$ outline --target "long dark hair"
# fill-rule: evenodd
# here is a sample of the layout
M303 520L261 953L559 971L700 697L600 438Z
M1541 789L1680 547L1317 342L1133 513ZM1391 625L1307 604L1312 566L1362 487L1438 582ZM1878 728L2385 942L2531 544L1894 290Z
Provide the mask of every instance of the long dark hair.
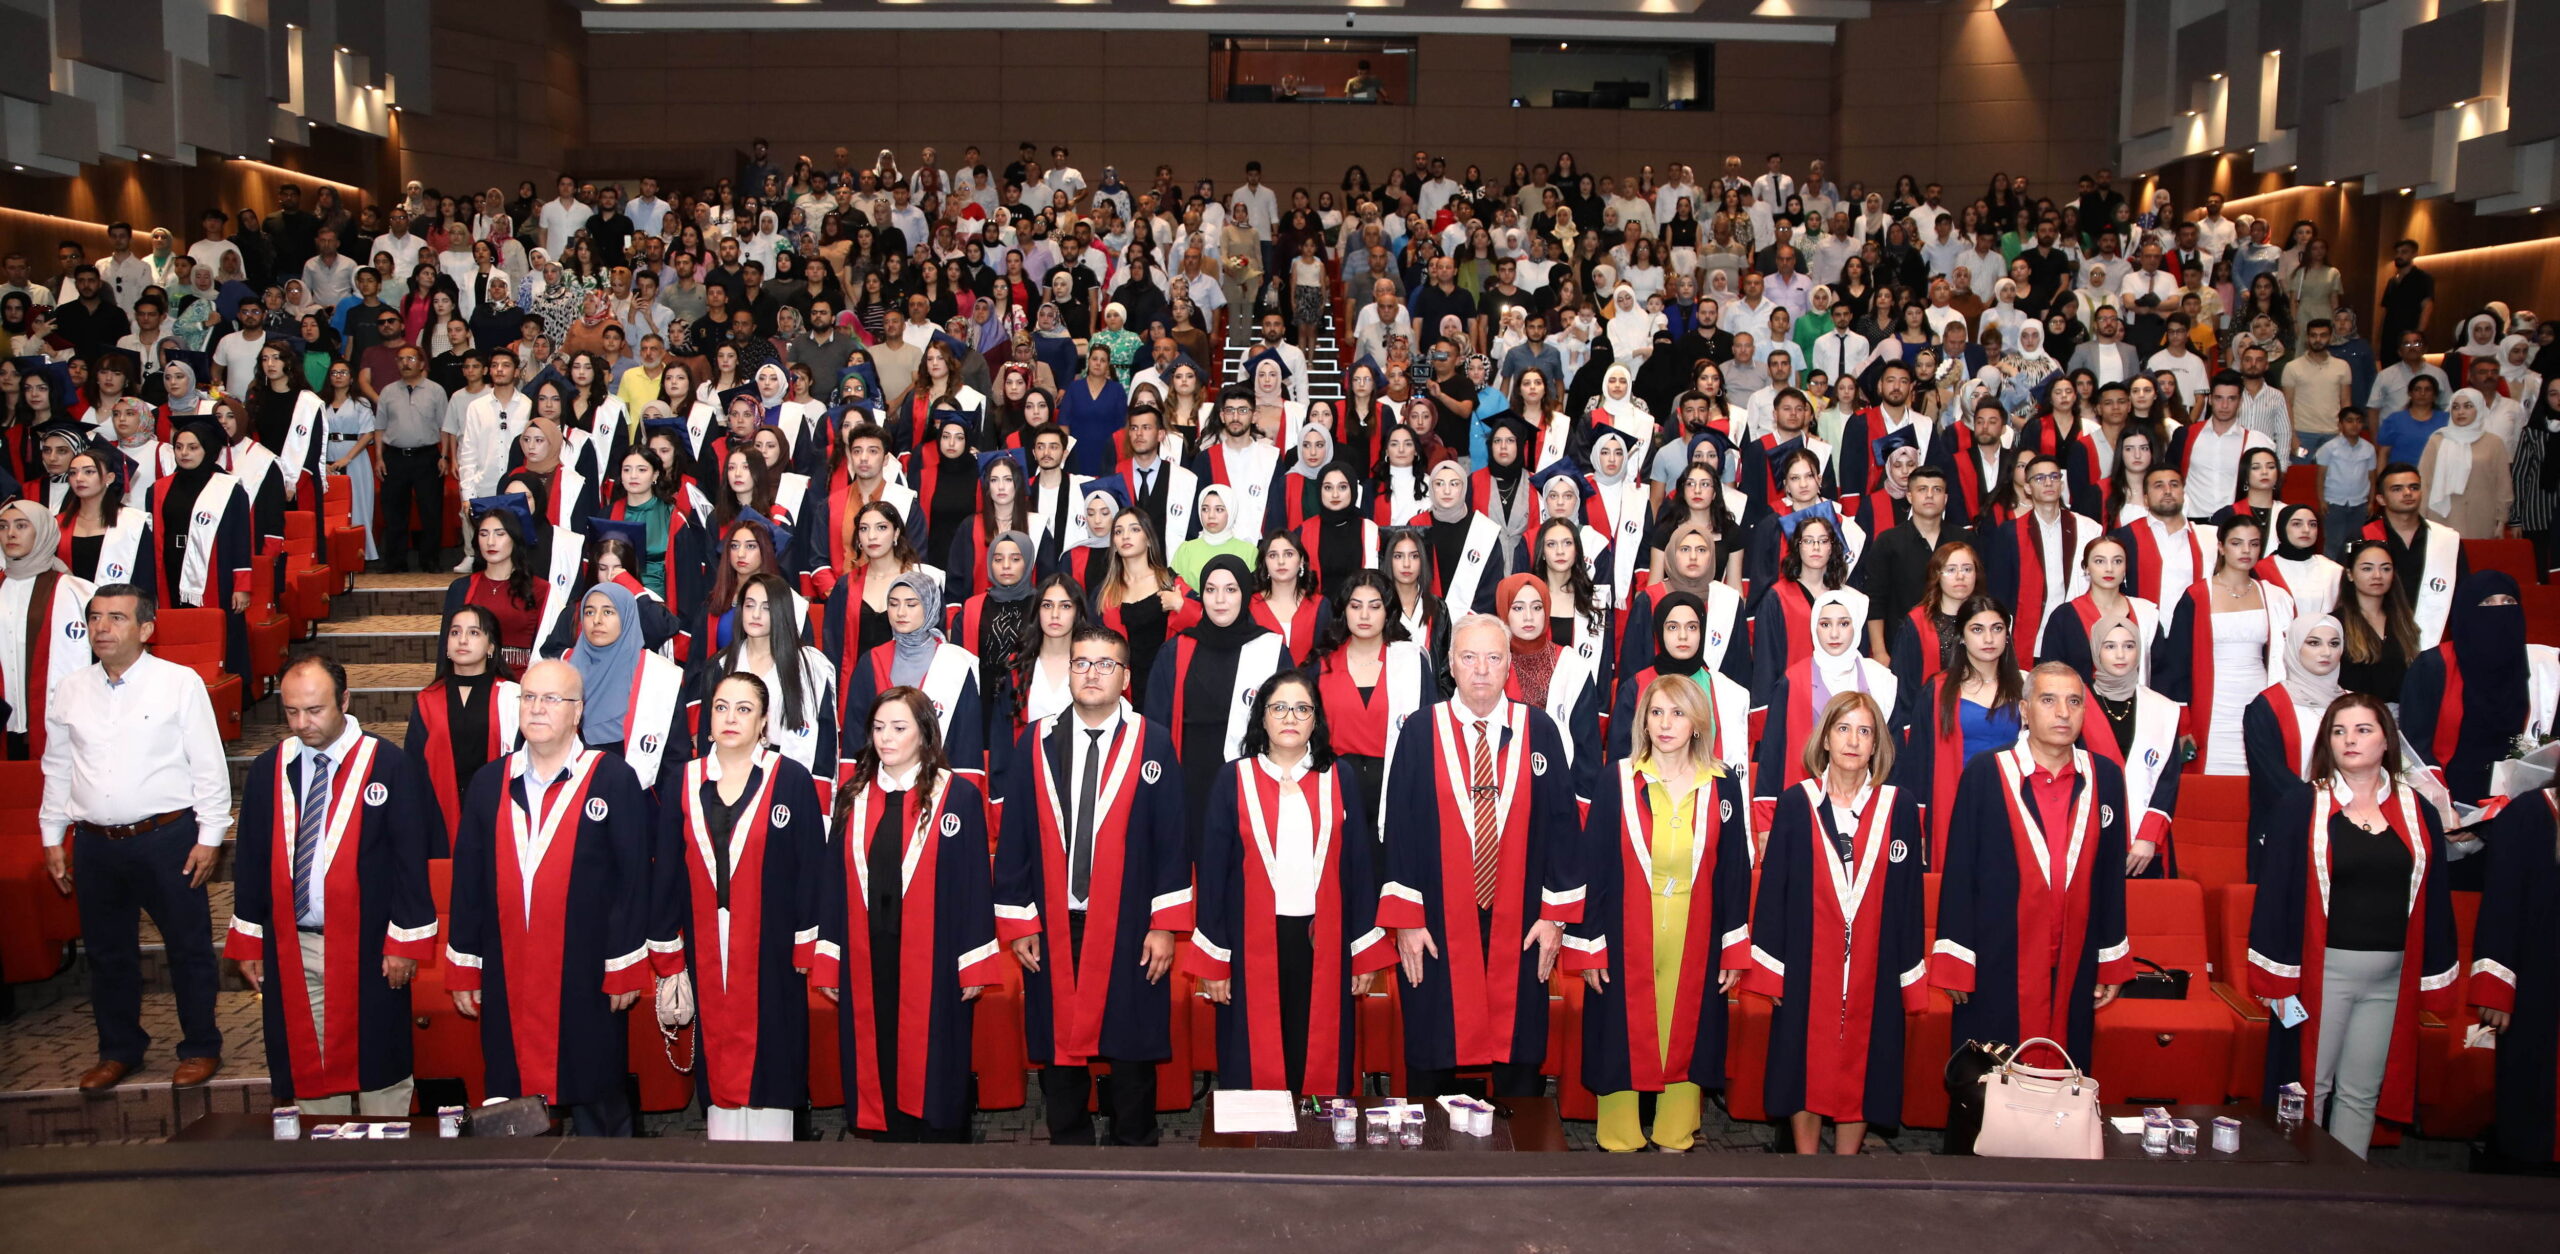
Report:
M1582 550L1581 525L1575 520L1562 517L1548 518L1535 531L1527 557L1527 572L1538 575L1542 581L1547 581L1547 568L1543 555L1545 537L1551 529L1563 528L1574 544L1574 554L1560 591L1562 598L1570 602L1577 616L1588 619L1598 613L1596 588L1586 569L1587 556Z
M1410 634L1404 626L1392 580L1385 570L1373 567L1356 570L1341 583L1338 600L1333 602L1316 644L1315 654L1320 657L1329 656L1344 646L1352 636L1346 620L1346 608L1353 593L1363 589L1375 590L1384 602L1386 619L1381 639L1388 644L1410 639Z
M755 575L740 579L727 558L728 547L739 532L753 533L764 558L759 575L780 570L780 558L770 529L749 516L732 520L718 531L719 541L713 556L716 568L706 606L709 614L715 617L733 607L745 586Z
M737 591L736 604L741 607L747 591L762 589L768 597L769 632L768 644L777 677L783 689L780 701L781 725L793 731L806 731L810 723L804 705L804 683L800 621L793 611L794 600L791 588L779 575L766 571L748 577ZM742 669L746 636L742 623L716 658L716 671L733 673Z
M867 732L869 722L883 706L893 702L904 704L917 722L920 737L919 772L914 787L919 799L929 797L938 777L949 769L939 724L931 698L917 687L901 685L882 691L862 714ZM880 765L875 740L866 736L864 748L858 753L850 786L837 790L834 825L838 832L850 832L846 825L853 802L878 776ZM931 820L931 814L920 804L911 822L920 824ZM868 832L848 836L856 840L868 837Z
M1098 625L1083 587L1063 568L1040 578L1034 586L1030 599L1033 621L1018 643L1014 657L1007 662L1006 673L1018 706L1021 694L1028 692L1045 639L1038 625L1039 607L1052 589L1062 592L1073 607L1074 619L1068 631L1069 640L1089 626Z
M1116 533L1119 521L1133 519L1140 528L1146 547L1141 559L1157 580L1160 592L1174 588L1177 580L1167 563L1162 542L1150 517L1143 510L1125 506L1114 515L1111 530ZM1124 566L1115 540L1107 536L1102 574L1094 593L1105 604L1117 605L1126 587Z
M1294 684L1304 688L1307 702L1313 707L1308 745L1311 766L1318 770L1330 769L1335 760L1317 678L1305 668L1291 667L1276 671L1264 681L1256 693L1242 741L1243 760L1248 761L1269 752L1270 742L1266 721L1274 693L1285 685Z
M1282 530L1266 533L1258 544L1254 565L1257 586L1252 593L1267 596L1271 588L1268 557L1274 545L1285 543L1295 551L1299 560L1299 572L1293 580L1293 592L1303 600L1318 596L1318 591L1311 584L1312 566L1305 542L1293 532Z
M498 656L501 627L495 612L486 606L467 602L446 615L438 637L437 659L433 683L441 684L455 678L452 661L443 643L455 622L464 617L474 617L491 643L490 655L485 664L491 676L503 678L504 668Z
M491 509L472 518L471 535L467 538L473 559L475 573L485 573L488 561L479 552L476 535L479 524L494 517L513 541L512 571L505 584L508 598L519 607L530 609L538 606L537 588L547 580L547 546L529 539L525 526L514 512L508 509Z
M713 506L714 525L724 527L749 509L768 514L777 494L784 463L766 464L755 452L750 443L732 444L724 453L709 490ZM746 457L752 480L748 500L739 501L729 481L727 462L732 455Z
M2017 669L2009 660L2014 654L2005 648L2000 660L1995 664L1993 676L1995 692L1991 712L1995 717L2006 710L2015 721L2024 693L2024 686ZM1940 730L1955 726L1962 686L1972 671L1973 663L1969 650L1962 652L1960 665L1951 668L1941 676L1937 715ZM2013 616L2007 607L1995 597L1977 592L1959 606L1955 616L1959 632L1977 616L1984 613L1996 614L2014 635L2016 629Z
M643 459L655 476L651 495L658 500L671 503L676 499L678 485L676 478L657 453L644 442L630 446L619 461L626 463L635 456ZM613 489L620 490L619 478L622 467L618 462L615 468ZM680 448L682 441L675 441Z
M1689 521L1700 520L1712 527L1715 536L1720 538L1733 536L1737 525L1727 508L1722 496L1723 483L1716 465L1692 459L1675 478L1673 490L1663 502L1662 534L1668 537ZM1690 475L1706 473L1713 487L1703 518L1686 502L1686 488Z
M1781 577L1801 582L1804 571L1802 555L1804 528L1821 526L1831 541L1831 554L1822 570L1827 590L1846 587L1848 568L1845 551L1846 546L1838 528L1826 519L1816 516L1801 521L1781 565Z
M2362 593L2354 586L2353 569L2366 550L2379 550L2388 561L2391 556L2388 544L2380 539L2362 539L2350 547L2347 555L2336 616L2341 623L2347 661L2368 665L2382 661L2388 648L2404 666L2418 655L2419 631L2394 560L2392 586L2381 599L2385 630L2377 634L2363 614Z
M853 535L854 547L859 551L859 533L862 519L875 513L889 525L893 535L890 556L899 562L902 571L909 570L923 564L923 559L913 546L906 530L904 520L897 507L884 500L874 500L863 506L856 514Z

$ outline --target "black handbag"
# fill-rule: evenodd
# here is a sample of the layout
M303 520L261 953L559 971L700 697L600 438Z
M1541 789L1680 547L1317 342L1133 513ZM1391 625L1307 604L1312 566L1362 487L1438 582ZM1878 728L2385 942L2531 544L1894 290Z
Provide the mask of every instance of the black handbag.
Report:
M1982 1125L1983 1079L2005 1065L2015 1048L2009 1044L1966 1041L1955 1050L1944 1067L1944 1083L1949 1096L1949 1115L1940 1153L1948 1155L1970 1156Z
M540 1096L526 1096L490 1102L466 1112L465 1125L468 1135L475 1137L530 1137L546 1135L551 1131L552 1121L548 1106Z
M2146 968L2120 986L2118 995L2123 998L2153 1000L2183 1000L2187 997L2191 975L2187 970L2166 968L2148 960L2137 957L2132 960L2141 968Z

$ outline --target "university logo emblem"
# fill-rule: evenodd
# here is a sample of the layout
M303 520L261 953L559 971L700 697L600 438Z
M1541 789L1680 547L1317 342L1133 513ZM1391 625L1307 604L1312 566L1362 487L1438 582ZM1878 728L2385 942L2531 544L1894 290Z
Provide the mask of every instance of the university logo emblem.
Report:
M942 817L939 825L942 835L948 837L957 835L961 828L961 820L957 814L947 813Z
M2144 751L2143 760L2146 768L2155 768L2159 765L2162 756L2159 750L2155 748Z
M771 826L782 827L788 826L791 820L791 811L787 805L777 804L771 809L770 820Z
M1141 777L1146 784L1153 785L1161 780L1162 768L1159 762L1151 760L1144 763L1141 769Z
M1891 842L1889 850L1889 860L1893 863L1898 864L1904 862L1908 856L1908 845L1904 840L1896 839Z
M1466 560L1470 563L1476 563L1483 561L1483 553L1481 549L1469 549L1466 554Z
M1258 695L1258 687L1247 687L1241 691L1240 704L1247 708L1252 706Z
M76 640L85 639L86 631L85 622L74 620L64 624L64 632L67 639Z
M1734 806L1731 800L1727 799L1720 802L1720 816L1723 821L1731 821L1734 816Z
M2430 592L2443 592L2448 590L2450 585L2448 579L2442 576L2434 576L2429 581Z
M584 812L587 819L594 821L603 821L609 814L609 806L603 798L591 798L585 803Z
M202 526L209 526L213 524L214 518L210 511L200 510L194 515L194 524Z
M376 782L368 785L363 792L363 800L368 807L379 807L386 803L389 795L387 787L383 783Z
M1542 777L1547 771L1547 760L1542 753L1534 753L1530 756L1533 775Z
M653 753L658 750L661 737L654 733L642 735L638 744L642 753Z
M2101 826L2111 826L2115 821L2112 807L2101 805L2100 810Z

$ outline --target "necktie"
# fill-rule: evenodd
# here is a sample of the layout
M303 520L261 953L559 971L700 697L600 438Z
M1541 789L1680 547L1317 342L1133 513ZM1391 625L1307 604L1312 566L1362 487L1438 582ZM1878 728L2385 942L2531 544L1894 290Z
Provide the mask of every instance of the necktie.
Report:
M1076 899L1088 899L1091 874L1093 833L1102 753L1103 729L1084 729L1089 741L1081 774L1072 831L1070 879L1070 897Z
M318 849L326 823L331 780L330 763L326 754L312 754L307 761L303 777L303 800L299 810L292 864L293 901L297 925L313 918L313 891L312 878Z
M1476 720L1470 792L1473 805L1473 845L1476 903L1480 910L1490 908L1495 894L1499 857L1499 831L1495 817L1497 789L1495 783L1492 745L1486 720Z
M1154 471L1150 470L1138 470L1138 476L1139 480L1138 493L1139 498L1143 500L1151 497Z

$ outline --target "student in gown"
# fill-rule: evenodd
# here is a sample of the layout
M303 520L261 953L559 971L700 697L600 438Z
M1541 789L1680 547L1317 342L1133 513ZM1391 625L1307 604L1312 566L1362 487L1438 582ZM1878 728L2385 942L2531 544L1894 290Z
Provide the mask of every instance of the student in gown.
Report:
M1094 1083L1089 1064L1098 1058L1112 1067L1101 1105L1111 1118L1109 1144L1154 1145L1155 1072L1171 1054L1169 993L1163 982L1176 953L1175 933L1191 928L1193 880L1184 853L1182 782L1170 732L1126 705L1130 650L1125 639L1105 626L1079 628L1072 642L1073 707L1026 731L1012 755L1029 785L1007 801L994 862L996 926L1024 971L1025 1039L1031 1059L1042 1064L1041 1093L1052 1144L1094 1144L1097 1136L1087 1107Z
M1406 522L1422 532L1432 558L1432 591L1446 603L1453 602L1476 612L1490 608L1493 588L1503 573L1505 549L1500 527L1487 515L1470 505L1467 468L1461 460L1445 459L1429 474L1430 496L1427 509Z
M2336 616L2345 632L2346 648L2339 681L2347 689L2371 693L2397 705L2408 668L2422 650L2421 635L2410 606L2398 584L2392 550L2383 540L2358 539L2349 546Z
M670 799L666 786L677 782L683 763L693 756L693 741L684 723L682 671L675 663L643 646L636 595L620 583L604 583L592 588L579 605L580 635L567 660L583 678L580 733L584 747L610 752L625 761L652 799Z
M238 675L250 675L246 613L250 598L252 543L249 501L237 478L219 469L214 457L220 447L218 431L210 420L199 419L181 426L171 440L176 469L154 482L151 512L160 605L166 608L208 608L223 611L226 622L225 670Z
M2407 1125L2415 1116L2420 1010L2445 1015L2456 1009L2458 959L2443 826L2403 770L2400 730L2382 701L2350 692L2326 708L2312 758L2312 785L2289 795L2271 829L2249 931L2249 992L2270 1007L2264 1101L2273 1106L2283 1085L2298 1081L2309 1091L2311 1117L2360 1158L2366 1156L2377 1117ZM2281 1025L2294 1005L2307 1017L2290 1029Z
M1699 605L1703 627L1700 652L1705 667L1719 672L1748 690L1753 680L1744 597L1732 586L1714 577L1717 544L1706 523L1694 519L1675 527L1663 542L1662 576L1632 592L1620 620L1619 657L1641 657L1648 641L1652 640L1663 599L1676 592L1689 594ZM1621 704L1630 700L1625 675L1635 667L1622 661L1618 686Z
M1202 568L1199 621L1172 638L1157 656L1145 689L1144 714L1172 736L1184 779L1186 849L1196 859L1203 815L1221 768L1242 755L1258 690L1277 672L1292 665L1280 637L1245 612L1251 573L1241 558L1222 554Z
M2508 756L2518 735L2547 735L2560 697L2560 650L2526 642L2526 621L2515 579L2502 571L2478 571L2465 579L2454 595L2441 643L2417 656L2402 685L2402 729L2424 765L2435 768L2453 797L2468 801L2490 796L2490 767Z
M2246 769L2242 722L2253 695L2283 678L2286 667L2284 642L2296 616L2288 593L2254 577L2263 534L2253 518L2236 514L2219 529L2214 572L2187 589L2170 608L2154 672L2154 686L2189 709L2189 729L2199 745L2206 774L2238 774Z
M1970 543L1960 540L1943 543L1930 555L1920 601L1893 622L1885 635L1886 654L1901 690L1917 694L1931 680L1954 664L1963 652L1963 634L1958 612L1979 588L1981 567L1978 553Z
M1632 752L1643 720L1637 704L1643 688L1659 675L1685 677L1699 687L1712 714L1710 750L1728 773L1735 776L1746 799L1754 795L1751 771L1751 698L1746 686L1708 667L1703 653L1707 631L1699 599L1684 591L1659 599L1650 629L1651 653L1648 665L1627 675L1619 684L1619 697L1607 729L1608 761L1623 759Z
M2141 683L2142 658L2147 640L2133 620L2120 614L2102 618L2092 632L2094 652L2091 686L2092 710L2084 722L2084 747L2117 766L2124 775L2127 801L2136 816L2130 836L2126 874L2130 878L2175 877L2177 857L2169 842L2181 770L2187 754L2182 706Z
M708 751L683 766L680 794L658 807L649 942L660 1026L667 1030L689 1018L696 1024L694 1072L702 1086L710 1140L792 1140L796 1113L808 1103L808 1006L803 975L816 968L822 901L830 880L825 810L809 771L769 743L771 688L753 671L734 671L716 681L703 715Z
M2086 590L2047 616L2037 651L2038 658L2065 662L2088 681L2094 677L2095 626L2107 617L2122 617L2131 622L2146 646L2140 678L2148 683L2151 672L2147 646L2157 638L2161 624L2160 608L2149 599L2128 593L2129 554L2120 532L2091 541L2082 552L2080 564Z
M1383 565L1388 578L1390 613L1401 623L1407 638L1421 648L1431 663L1444 691L1449 685L1444 663L1448 653L1447 640L1453 617L1447 604L1431 590L1432 567L1425 533L1411 528L1390 528L1382 532ZM1484 595L1490 602L1490 587Z
M91 448L74 454L68 464L69 493L58 521L60 555L69 574L94 586L123 582L151 588L157 584L157 559L149 511L126 503L127 496L119 491L114 452Z
M1895 752L1889 723L1871 697L1855 691L1833 696L1802 752L1806 778L1781 797L1761 868L1750 933L1751 959L1745 987L1773 1001L1764 1089L1767 1111L1785 1115L1797 1154L1819 1154L1822 1121L1835 1122L1834 1153L1856 1154L1869 1122L1899 1123L1902 1107L1904 1016L1925 1010L1928 960L1924 927L1923 834L1917 805L1907 791L1891 785Z
M825 895L811 983L836 1003L848 1123L890 1141L966 1142L972 1107L973 1000L1000 980L997 922L986 861L985 794L944 760L930 700L919 688L900 686L883 691L871 707L865 745L836 804L832 838L820 863Z
M349 717L346 669L327 657L306 654L287 666L279 680L281 705L290 735L247 766L233 876L234 910L224 950L261 996L270 1081L279 1105L297 1105L316 1114L409 1115L414 1083L409 980L434 953L438 921L427 878L431 838L442 835L414 760Z
M1585 805L1602 785L1605 762L1598 721L1607 678L1598 669L1597 642L1587 637L1575 647L1563 647L1554 633L1549 589L1536 575L1520 574L1505 578L1495 596L1511 635L1506 697L1545 711L1560 731L1566 756L1559 765L1567 769L1575 799Z
M1812 655L1811 605L1819 595L1849 587L1850 566L1833 522L1817 515L1802 516L1773 583L1755 586L1757 601L1751 633L1754 699L1761 700L1792 667Z
M404 749L421 767L440 816L430 856L448 857L462 817L462 798L482 767L505 756L516 745L520 686L506 678L498 658L499 624L496 615L484 606L466 603L445 614L440 656L434 679L415 696L404 739Z
M2288 504L2276 508L2273 536L2257 572L2259 578L2287 590L2295 602L2298 615L2328 614L2338 605L2345 572L2341 564L2326 555L2318 511L2308 506Z
M500 665L509 675L520 675L535 653L542 629L551 625L553 592L546 573L549 564L546 550L534 540L536 532L530 507L520 497L510 494L472 500L469 544L476 564L473 571L455 578L446 589L442 612L449 618L466 603L486 609L498 624L496 640Z
M2516 798L2500 815L2486 840L2488 873L2477 920L2468 993L2481 1022L2496 1032L2496 1114L2490 1139L2497 1153L2513 1163L2546 1166L2560 1159L2560 1127L2555 1127L2555 1112L2560 1110L2560 861L2552 854L2560 835L2560 795L2548 787Z
M1220 1088L1283 1090L1309 1095L1356 1093L1357 998L1370 993L1380 972L1396 964L1396 952L1377 923L1375 830L1357 777L1332 754L1318 680L1305 670L1291 668L1269 678L1255 695L1240 757L1220 765L1211 786L1199 843L1197 918L1181 963L1199 982L1200 994L1216 1005L1218 1082Z
M2296 617L2285 638L2287 665L2280 681L2270 685L2253 698L2242 717L2249 798L2247 866L2250 882L2257 882L2273 825L2288 799L2312 779L2309 760L2320 739L2320 719L2342 692L2343 628L2333 616Z
M1804 778L1800 751L1804 736L1817 726L1833 697L1852 690L1868 693L1892 726L1898 704L1898 682L1885 664L1864 657L1858 650L1867 616L1865 595L1847 588L1817 595L1810 613L1812 652L1769 687L1766 703L1754 709L1755 745L1752 796L1754 831L1767 831L1779 796Z
M1779 464L1782 475L1781 508L1762 516L1755 526L1745 559L1745 577L1752 596L1757 597L1786 578L1795 547L1803 542L1798 535L1804 521L1820 519L1842 551L1840 584L1847 583L1847 572L1855 569L1867 536L1856 522L1843 517L1834 502L1821 496L1822 470L1813 452L1799 448L1784 455Z
M1382 813L1386 768L1411 717L1442 699L1437 668L1422 646L1409 637L1402 619L1394 612L1392 583L1384 572L1366 569L1345 582L1342 603L1318 644L1317 687L1329 744L1365 814ZM1382 849L1373 841L1366 853L1382 861Z
M860 752L867 737L867 723L860 714L871 707L876 695L896 686L922 689L935 716L946 766L983 789L987 766L986 732L978 686L979 658L946 639L941 588L934 576L920 569L897 575L885 598L885 615L891 630L890 640L849 659L840 682L840 734L845 762Z
M2409 603L2420 634L2420 648L2433 648L2444 636L2459 585L2472 573L2467 553L2455 528L2423 516L2422 478L2416 466L2405 463L2385 464L2377 475L2375 497L2381 512L2362 528L2361 538L2382 542L2391 554L2399 587Z
M1985 754L1968 763L1958 786L1944 867L1931 981L1955 1000L1954 1038L2022 1043L2039 1037L2057 1043L2084 1067L2090 1057L2095 1016L2133 973L2126 923L2124 881L2130 825L2122 774L2112 763L2078 747L2085 715L2085 684L2066 666L2046 662L2033 671L2025 705L2028 736L2026 745Z
M1726 999L1751 963L1750 916L1752 847L1746 829L1747 793L1718 757L1717 711L1696 683L1668 673L1648 681L1638 695L1642 724L1635 753L1612 764L1587 817L1582 841L1589 889L1582 916L1567 929L1563 963L1588 985L1582 1017L1582 1082L1598 1096L1598 1139L1604 1150L1634 1153L1650 1142L1669 1152L1685 1152L1695 1142L1704 1090L1725 1085Z
M1314 592L1329 601L1337 592L1340 582L1356 570L1378 566L1380 527L1360 498L1357 476L1349 465L1338 461L1321 470L1318 480L1318 507L1294 532L1308 555L1308 578Z
M1294 532L1270 532L1260 539L1254 564L1257 575L1250 610L1255 620L1281 637L1293 660L1301 651L1312 652L1321 629L1331 614L1331 603L1317 592L1307 542Z
M1144 705L1157 660L1168 643L1199 621L1200 608L1165 562L1166 552L1145 512L1123 505L1110 522L1110 547L1092 588L1096 620L1122 634L1131 652L1130 694L1133 702Z
M1002 531L987 541L977 586L980 590L947 609L946 638L979 659L978 683L982 725L989 743L1004 744L1016 734L1015 707L1019 697L1008 681L1011 664L1025 642L1035 634L1033 593L1035 577L1031 556L1036 548L1026 532Z
M1961 650L1957 662L1900 705L1904 715L1895 782L1919 807L1927 834L1926 867L1942 870L1959 781L1968 765L1984 753L2018 747L2024 737L2024 679L2009 648L2011 622L2005 607L1987 595L1975 595L1962 604L1955 613Z
M802 643L804 623L792 615L792 591L777 574L761 573L751 577L737 597L736 629L726 647L705 659L688 679L685 719L694 736L697 752L707 752L713 742L712 727L705 715L724 678L737 672L755 675L764 686L767 701L760 707L765 743L772 745L815 778L821 805L831 802L839 761L837 677L823 650Z
M45 744L45 714L54 685L91 662L87 641L87 606L96 585L68 572L60 555L57 520L36 502L21 499L0 507L0 560L5 560L5 579L0 579L0 711L5 711L6 735L0 738L0 757L16 761L42 761Z
M2086 591L2081 566L2082 550L2106 532L2097 522L2065 507L2065 464L2052 453L2037 453L2025 462L2028 505L2010 522L1981 531L1987 590L2014 610L2016 626L2011 637L2021 668L2033 665L2047 614Z
M650 984L647 945L652 808L641 782L619 755L583 745L578 728L585 699L579 669L568 662L547 659L527 669L520 699L523 747L483 769L470 785L455 846L444 981L462 1015L478 1019L489 1097L539 1095L566 1109L579 1136L629 1136L633 1117L625 1092L628 1030L623 1015Z
M1506 698L1511 632L1499 619L1471 614L1451 632L1455 697L1433 707L1425 725L1409 725L1389 769L1385 816L1386 876L1380 887L1379 925L1394 930L1404 987L1399 995L1409 1092L1425 1096L1457 1093L1456 1069L1490 1066L1495 1096L1534 1096L1544 1093L1548 981L1553 974L1565 925L1579 921L1584 907L1579 825L1562 738L1546 712Z

